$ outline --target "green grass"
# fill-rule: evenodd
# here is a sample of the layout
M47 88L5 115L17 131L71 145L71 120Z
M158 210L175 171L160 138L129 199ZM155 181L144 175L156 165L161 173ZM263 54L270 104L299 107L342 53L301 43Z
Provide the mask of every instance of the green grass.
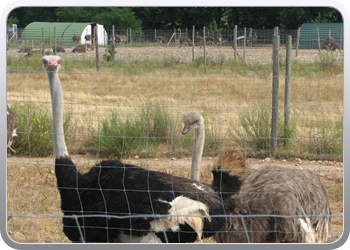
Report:
M29 103L25 103L13 102L11 107L16 115L18 128L17 131L18 137L14 137L12 148L16 150L20 154L29 154L33 156L46 156L51 155L53 151L52 140L52 116L50 111L46 108L40 105ZM71 125L72 112L70 111L64 115L64 130L66 134L65 138L68 146L73 143L69 135L69 132L72 126Z

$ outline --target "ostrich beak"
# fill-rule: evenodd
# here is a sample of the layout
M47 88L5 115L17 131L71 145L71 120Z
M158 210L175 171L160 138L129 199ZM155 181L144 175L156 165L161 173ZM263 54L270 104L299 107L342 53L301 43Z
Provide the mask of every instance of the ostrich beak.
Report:
M183 127L182 134L184 135L188 133L190 131L198 125L196 124L189 125L185 124L184 129Z

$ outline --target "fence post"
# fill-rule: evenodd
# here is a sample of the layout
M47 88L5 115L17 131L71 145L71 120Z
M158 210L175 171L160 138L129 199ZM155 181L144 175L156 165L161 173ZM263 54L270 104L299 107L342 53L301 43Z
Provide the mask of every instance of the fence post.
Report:
M273 74L272 105L272 111L271 132L271 139L270 143L271 153L275 153L277 149L278 127L278 104L279 82L279 55L280 39L279 35L274 35L273 40Z
M132 29L130 27L130 47L132 47Z
M56 26L54 26L54 52L55 56L57 52L57 37Z
M42 28L42 54L46 53L45 52L45 39L44 28Z
M342 46L342 34L343 36L342 28L340 28L340 41L339 46L340 46L339 50L341 50Z
M321 52L320 39L319 33L319 29L320 28L316 27L317 33L318 42L319 54Z
M291 90L291 86L292 66L292 36L288 34L287 39L286 62L286 68L285 89L285 99L284 120L284 126L285 124L284 131L284 138L289 138L290 136L290 110ZM287 139L284 143L286 144L287 143Z
M194 49L195 37L194 39L195 33L195 26L193 25L192 40L192 60L193 62L195 58L194 53Z
M237 56L237 25L235 25L234 32L234 39L233 37L234 41L234 59L236 62Z
M203 46L204 60L204 69L206 69L206 36L205 27L203 27Z
M156 40L157 34L157 30L155 28L155 34L154 39L155 43L154 43L156 47L156 42L157 44Z
M97 24L94 28L95 45L96 57L96 68L98 72L100 69L99 53L98 35Z
M243 43L244 41L243 48L243 61L245 64L245 59L246 45L246 26L244 29L244 39Z
M300 27L299 27L297 32L297 36L296 51L296 58L298 55L299 44L300 34Z
M112 42L113 48L115 45L115 27L116 26L112 25Z

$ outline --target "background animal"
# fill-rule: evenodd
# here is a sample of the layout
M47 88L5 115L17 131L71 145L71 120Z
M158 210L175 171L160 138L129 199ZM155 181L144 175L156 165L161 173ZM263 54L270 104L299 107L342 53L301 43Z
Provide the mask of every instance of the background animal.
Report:
M191 40L187 37L181 37L180 40L180 47L185 45L189 46Z
M61 52L66 52L64 48L59 46L55 46L57 47L53 47L53 51L54 53ZM56 50L57 48L57 52Z
M257 39L258 38L257 33L258 32L255 32L255 36L250 37L246 37L246 42L247 46L249 43L253 44Z
M128 42L127 41L127 36L123 35L115 35L115 42L116 40L117 44L120 44L124 46L124 43Z
M227 214L226 207L233 209L234 205L231 199L227 199L228 204L223 204L220 193L214 192L210 186L199 182L171 175L161 172L151 171L133 165L125 164L117 160L106 160L99 163L88 172L84 174L80 174L70 157L66 148L63 126L63 95L61 83L58 74L61 58L57 56L44 56L43 61L43 67L47 73L50 87L53 119L53 144L55 160L55 172L61 199L61 208L64 214L63 221L63 231L72 242L141 242L145 243L178 242L192 242L201 238L211 236L223 226L225 221L223 215ZM235 175L231 180L231 186L239 191L240 181Z
M166 40L165 36L157 36L155 40L156 44L157 42L159 47L161 43L162 43L166 44Z
M75 33L75 31L72 32L74 32L74 36L73 34L72 40L78 44L80 43L81 39L81 37L80 36L76 36Z
M200 45L198 46L202 46L204 40L202 36L197 36L195 39L195 43L198 45L196 46Z
M238 151L233 149L227 149L217 158L213 173L221 176L222 180L232 175L237 175L237 171L241 173L243 182L239 193L228 197L228 199L234 199L236 205L233 215L244 215L249 216L244 218L230 217L227 223L220 232L214 235L214 239L220 243L244 243L248 242L255 243L306 243L325 242L329 235L331 223L331 210L328 195L318 175L310 171L304 171L276 166L270 166L264 167L254 170L245 171L246 168L244 156ZM249 215L268 215L264 217L254 217ZM279 216L292 216L289 218L277 217ZM220 179L213 177L216 181Z
M89 42L91 45L92 41L92 37L93 39L92 35L85 35L85 37L84 37L86 42Z
M15 137L17 136L17 132L16 134L18 128L17 123L17 119L15 115L13 110L7 105L7 148L10 148L12 152L16 153L16 150L12 149L11 146L13 142L13 137Z

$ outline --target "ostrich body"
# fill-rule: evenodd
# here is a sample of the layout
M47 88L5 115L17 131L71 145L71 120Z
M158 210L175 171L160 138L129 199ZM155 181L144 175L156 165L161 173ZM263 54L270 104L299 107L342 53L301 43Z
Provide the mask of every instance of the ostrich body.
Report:
M162 43L166 44L166 40L165 36L157 36L155 39L155 41L158 45L159 47L161 43Z
M180 47L184 45L185 45L189 46L190 40L188 37L181 37L180 40Z
M327 238L331 222L330 217L331 213L328 195L319 177L314 173L310 171L301 171L289 168L274 166L263 167L253 171L245 172L245 159L238 150L228 149L217 158L216 169L223 179L227 178L232 175L236 175L238 170L245 177L239 193L231 196L230 198L235 200L235 207L233 215L271 215L266 217L247 217L243 219L244 225L241 218L235 217L230 217L226 226L221 229L213 238L219 243L245 243L249 242L260 243L307 243L324 242ZM289 218L275 217L274 215L293 216ZM213 188L215 191L215 184Z
M13 137L16 137L17 135L16 130L17 132L18 127L17 126L17 119L12 109L7 105L7 147L11 149L11 151L15 153L16 152L15 150L11 148L11 146L13 142Z
M211 36L207 36L206 39L207 42L213 45L217 45L215 43L216 40L215 37Z
M246 42L247 46L249 43L253 44L257 39L258 38L257 33L258 32L255 32L255 36L250 37L246 37Z
M216 37L218 38L215 38L215 42L219 44L221 47L224 41L224 38L220 37Z
M115 35L115 41L120 44L124 46L124 43L127 42L127 37L124 35Z
M80 43L81 39L81 37L80 36L76 36L75 33L75 31L72 32L74 32L74 36L73 34L72 40L78 44Z
M92 43L92 37L93 39L92 35L88 35L90 34L86 35L84 36L86 37L84 37L86 41L86 44L88 42Z
M195 43L198 45L202 46L204 39L202 36L197 36L195 39Z
M175 242L191 242L201 238L211 236L223 226L225 221L223 217L216 217L212 215L221 215L226 213L224 206L234 208L233 200L228 200L228 204L223 204L219 195L208 185L195 181L155 171L150 171L133 165L125 164L117 160L105 160L93 167L86 174L80 174L69 156L65 142L63 127L63 94L58 72L61 60L59 56L44 56L43 61L43 67L46 71L49 79L52 103L53 125L53 144L55 159L55 171L57 183L61 198L61 208L64 214L63 221L63 231L72 242L140 242L147 243ZM240 182L236 177L238 191Z

